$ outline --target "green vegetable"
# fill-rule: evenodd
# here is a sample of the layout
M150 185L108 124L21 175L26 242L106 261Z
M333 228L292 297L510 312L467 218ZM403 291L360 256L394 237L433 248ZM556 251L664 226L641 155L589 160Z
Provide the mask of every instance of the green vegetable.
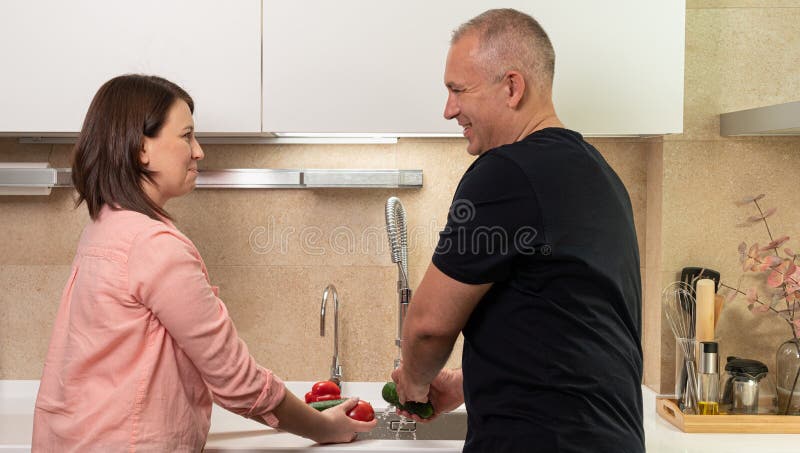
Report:
M322 411L338 405L348 400L344 398L342 399L337 399L324 401L312 402L308 405L319 411Z
M391 404L400 409L425 419L432 417L434 413L434 409L431 403L429 402L424 403L412 401L407 401L406 404L400 404L398 394L397 396L396 384L393 382L387 382L382 389L382 397L387 403Z
M387 382L384 386L382 390L382 396L385 401L393 405L397 406L399 403L399 398L397 394L396 388L396 384L393 382Z

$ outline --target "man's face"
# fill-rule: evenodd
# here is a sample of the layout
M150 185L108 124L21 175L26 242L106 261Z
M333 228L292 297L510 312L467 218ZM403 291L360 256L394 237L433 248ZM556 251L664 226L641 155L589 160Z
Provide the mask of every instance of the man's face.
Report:
M444 112L445 119L455 119L463 129L463 135L468 141L467 152L473 155L479 155L488 150L510 142L504 141L502 134L503 117L505 102L503 94L503 85L487 76L494 68L482 68L478 56L479 43L477 34L472 33L463 36L451 46L447 58L444 79L448 92L448 97Z

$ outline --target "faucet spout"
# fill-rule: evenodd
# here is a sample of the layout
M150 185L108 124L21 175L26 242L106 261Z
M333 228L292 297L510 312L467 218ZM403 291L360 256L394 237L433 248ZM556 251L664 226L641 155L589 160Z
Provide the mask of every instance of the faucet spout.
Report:
M339 295L336 291L336 287L331 284L325 287L325 289L322 293L322 304L319 311L319 336L325 337L325 302L327 302L329 294L333 296L333 357L331 360L331 376L329 380L339 385L342 379L342 366L339 362Z
M342 368L339 361L339 351L338 347L339 343L339 300L337 290L333 284L329 284L323 291L320 314L320 336L325 337L325 326L326 302L331 294L333 298L334 308L334 347L329 380L340 386L342 375Z

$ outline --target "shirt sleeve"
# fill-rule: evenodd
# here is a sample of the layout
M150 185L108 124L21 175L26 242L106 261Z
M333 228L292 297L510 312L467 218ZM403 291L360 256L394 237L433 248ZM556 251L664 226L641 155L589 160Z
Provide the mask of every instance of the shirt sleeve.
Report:
M513 261L541 252L545 239L537 200L526 175L516 163L505 157L488 154L480 157L466 173L458 186L449 211L447 224L442 232L432 259L433 265L450 277L465 284L482 284L504 281L510 277Z
M201 259L193 244L165 225L157 225L139 234L134 241L128 262L130 291L132 296L150 310L201 373L217 404L233 412L249 418L260 417L271 426L276 427L279 422L272 412L285 396L285 384L270 371L258 365L239 336L223 302L217 297L208 280Z

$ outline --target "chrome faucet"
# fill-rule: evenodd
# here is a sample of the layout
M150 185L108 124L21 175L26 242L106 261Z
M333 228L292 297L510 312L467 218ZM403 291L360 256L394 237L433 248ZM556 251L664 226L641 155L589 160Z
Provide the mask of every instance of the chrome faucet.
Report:
M398 280L397 284L398 300L398 315L397 334L395 343L398 348L398 355L394 363L395 368L399 367L402 347L402 332L404 320L411 297L411 289L409 289L406 214L404 207L397 197L391 197L386 201L385 211L386 225L391 251L391 260L398 265Z
M330 294L332 294L334 303L334 348L331 369L331 375L329 380L339 385L342 377L342 368L339 362L339 355L338 351L339 337L338 333L339 329L339 318L338 314L339 304L338 294L334 285L330 283L323 291L320 314L320 336L325 337L325 318L326 302Z

